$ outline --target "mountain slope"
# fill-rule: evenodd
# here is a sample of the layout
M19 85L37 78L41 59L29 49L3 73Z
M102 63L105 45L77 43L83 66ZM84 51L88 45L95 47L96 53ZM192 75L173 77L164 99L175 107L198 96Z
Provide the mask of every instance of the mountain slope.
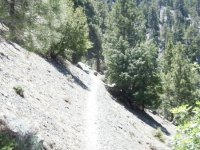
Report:
M52 149L83 149L84 143L83 145L82 138L84 125L82 123L84 122L83 118L85 102L89 91L86 87L90 85L90 80L87 80L84 84L82 81L83 76L87 75L78 68L73 68L68 70L74 73L74 82L66 77L67 71L61 68L58 68L57 65L49 63L42 58L32 53L29 53L16 45L17 49L10 45L3 42L1 45L0 52L9 57L8 58L1 55L0 62L0 81L1 79L0 88L0 112L3 119L11 116L16 122L19 118L22 124L27 124L31 129L38 132L47 144L47 147L52 147ZM25 99L18 96L12 88L16 85L20 85L24 90ZM70 98L68 103L64 101L65 97Z
M82 70L74 66L68 62L62 67L56 63L42 58L33 53L28 52L16 44L9 44L1 39L0 46L0 119L4 120L11 129L17 132L21 131L26 132L31 130L36 131L39 138L44 140L45 149L64 150L68 149L73 150L91 149L120 150L124 150L169 149L169 141L174 134L174 127L168 122L156 115L138 113L127 109L113 98L106 90L103 83L97 77L93 75L93 71L86 66ZM166 135L166 143L164 144L152 136L152 132L156 127L160 127L169 135ZM20 85L24 90L24 99L16 94L13 88L16 85Z

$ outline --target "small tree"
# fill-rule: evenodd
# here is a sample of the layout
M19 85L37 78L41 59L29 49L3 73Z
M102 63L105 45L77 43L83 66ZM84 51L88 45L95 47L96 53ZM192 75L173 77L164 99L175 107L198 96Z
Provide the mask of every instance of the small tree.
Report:
M75 64L87 50L88 49L92 47L92 43L88 40L89 31L88 26L86 22L86 16L84 15L83 10L81 7L75 9L75 12L73 7L68 7L64 5L63 9L67 9L65 11L65 15L66 15L64 19L66 19L62 26L59 28L60 32L61 33L62 33L60 41L56 42L53 42L53 43L50 48L50 51L49 51L52 58L56 58L57 54L58 55L66 56L65 55L67 49L72 51L74 56L73 63ZM67 7L68 9L65 8ZM76 60L75 58L76 56Z

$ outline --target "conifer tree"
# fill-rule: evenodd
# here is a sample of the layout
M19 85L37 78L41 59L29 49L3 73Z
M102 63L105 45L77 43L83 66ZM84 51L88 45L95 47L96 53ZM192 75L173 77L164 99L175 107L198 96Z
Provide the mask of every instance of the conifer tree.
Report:
M35 51L39 53L45 54L49 53L53 59L58 55L64 56L66 54L66 50L69 49L77 53L80 57L91 45L88 39L88 29L82 8L74 9L72 1L66 0L44 0L34 1L24 0L14 1L13 0L11 4L7 0L1 1L0 10L0 23L1 23L9 27L9 29L5 35L7 39L17 42L29 50Z
M148 26L150 29L152 33L153 39L155 39L156 42L158 42L159 30L159 19L157 14L156 9L153 5L152 7L150 7L148 14Z
M131 0L117 0L108 17L108 25L105 36L105 40L104 51L105 61L107 68L106 76L109 81L116 84L118 92L120 92L122 97L127 100L131 103L135 102L144 105L157 106L158 102L158 97L156 87L158 85L159 79L156 74L156 70L157 66L156 59L158 50L152 42L143 44L144 38L143 34L144 28L144 22L142 14L136 6L135 1Z
M196 41L197 38L199 33L198 29L193 27L194 26L189 26L191 27L188 27L184 34L183 40L184 39L185 50L187 55L191 60L193 62L197 61L196 60L196 54L198 50L197 45L199 44Z
M159 29L158 22L159 24L158 14L157 16L156 8L154 7L150 7L148 15L148 26L156 31L160 30Z
M16 42L20 42L22 38L26 38L23 35L24 30L30 25L30 21L32 23L32 27L34 27L34 23L35 17L36 7L42 4L41 1L33 2L34 1L21 0L17 1L13 0L11 1L4 0L0 1L0 10L1 14L0 15L0 23L8 27L10 32L7 32L7 38L14 40Z
M87 23L87 19L83 12L83 8L79 7L74 10L72 3L69 5L70 4L66 5L62 4L63 10L64 10L65 18L62 19L64 19L62 25L58 30L59 32L60 30L61 37L59 41L57 42L51 42L53 43L51 46L49 51L52 58L55 58L57 55L62 54L62 56L66 56L66 50L71 51L72 53L72 61L75 65L77 63L87 50L88 49L92 46L91 43L88 38L89 38L89 29Z
M166 12L166 19L167 17L166 23L170 28L171 29L174 23L172 22L174 22L172 12L171 14L170 7L167 7Z
M197 10L198 16L200 16L200 0L197 0L197 8L196 6Z
M186 18L187 14L185 12L185 5L184 0L175 0L174 3L174 8L177 9L181 12L182 16L185 16Z
M93 45L87 52L85 55L86 59L95 59L96 63L96 69L99 73L101 70L102 54L102 34L105 32L106 26L105 22L108 9L109 9L108 6L109 1L107 2L103 0L87 0L83 1L77 0L73 0L75 3L75 8L79 6L81 6L84 8L84 12L87 17L87 22L89 29L89 38Z
M142 19L142 15L137 8L134 1L130 1L126 0L125 1L119 0L117 0L108 17L107 21L107 28L105 36L105 40L104 51L105 62L107 65L109 74L108 76L110 79L115 81L118 77L120 72L126 72L127 66L123 64L125 60L121 60L117 61L123 66L117 68L120 70L119 72L112 68L114 64L110 63L114 58L111 57L118 57L117 55L121 55L119 56L120 59L124 59L126 58L125 53L125 50L129 48L129 47L134 48L142 39L143 38L142 31L144 28L144 23Z
M161 73L162 85L163 89L163 93L161 97L164 115L170 120L174 119L173 118L173 114L170 111L171 109L185 104L190 104L188 105L194 106L199 97L199 83L198 78L199 78L194 65L190 63L190 60L188 59L186 54L181 44L179 43L178 45L174 46L171 40L170 40L167 45L163 56L163 67Z

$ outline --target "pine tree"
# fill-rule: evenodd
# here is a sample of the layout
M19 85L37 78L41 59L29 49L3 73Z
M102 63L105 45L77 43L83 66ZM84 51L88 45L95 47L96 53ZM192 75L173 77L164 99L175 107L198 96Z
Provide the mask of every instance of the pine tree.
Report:
M50 54L51 57L54 58L58 55L65 56L67 48L79 54L79 58L91 45L88 39L88 29L82 8L74 9L72 2L67 0L44 0L34 1L24 0L20 0L10 4L6 1L1 1L0 10L1 23L9 27L6 35L8 39L17 42L29 50L44 54Z
M197 0L197 11L199 17L200 15L200 0Z
M156 42L158 42L159 30L159 19L157 14L156 9L153 5L152 7L150 7L148 14L148 26L150 29L152 33L152 35Z
M170 120L174 119L173 118L173 114L170 111L171 109L185 104L190 104L188 105L194 106L199 97L199 91L198 93L199 83L198 78L199 78L195 68L193 64L191 64L181 44L179 43L178 45L174 46L171 40L168 43L163 56L163 66L161 72L162 85L163 89L163 93L161 97L164 115Z
M65 10L64 14L66 18L63 18L64 20L63 24L59 30L61 34L61 38L60 41L56 42L54 42L51 46L50 50L50 54L52 58L55 58L57 55L62 54L62 56L66 56L66 50L71 51L72 53L72 61L75 65L77 63L87 50L88 49L91 47L91 43L88 39L89 35L89 29L87 23L86 17L83 12L83 8L79 7L74 10L72 3L67 5L62 4L63 8L63 10Z
M191 26L189 27L188 27L184 34L183 40L184 39L185 50L187 55L191 60L193 62L197 61L196 60L196 56L195 56L198 50L197 46L198 44L195 39L196 39L199 32L198 29Z
M93 53L95 55L96 63L96 69L99 73L101 70L101 62L103 58L102 55L102 38L104 33L106 29L106 18L108 11L108 7L107 3L103 0L94 0L94 1L90 3L93 3L94 8L95 12L93 16L87 16L93 21L89 22L90 32L90 36L89 36L91 40L94 44L93 43L93 48L89 49L88 53L89 52Z
M49 37L49 28L50 30L52 24L48 24L53 20L51 20L54 16L56 21L58 20L55 16L58 7L57 6L58 0L55 4L56 1L51 4L50 5L50 1L42 2L44 1L36 1L21 0L17 1L11 1L10 5L8 1L4 1L0 7L1 13L2 11L1 18L3 18L1 23L9 27L10 30L7 33L7 39L12 40L19 43L23 45L27 48L29 48L33 47L33 44L38 43L38 45L35 45L36 49L40 48L38 47L38 46L41 41L41 35L44 36ZM42 44L48 46L49 45L49 41L48 43ZM56 8L52 12L52 7ZM46 28L45 29L42 27L46 26ZM42 49L45 47L43 46L41 48Z
M77 0L73 0L75 3L75 8L79 6L81 6L84 8L84 12L87 17L87 22L89 29L89 38L93 45L87 52L85 55L86 59L95 59L96 63L96 69L99 73L101 70L101 62L103 58L102 57L102 34L105 32L106 26L105 22L108 9L108 4L103 0L87 0L83 1Z
M167 7L166 12L166 16L167 18L166 23L170 28L171 29L174 23L173 16L171 12L169 7Z
M36 9L36 7L40 5L41 3L41 1L34 2L25 0L16 1L14 0L9 1L5 0L0 2L0 13L1 11L0 18L0 23L8 27L9 28L9 32L7 32L7 38L12 40L16 42L20 42L23 38L27 38L23 35L24 30L30 25L30 21L31 22L33 23L32 28L34 25L34 21L35 17L34 13Z
M119 92L121 97L126 100L131 104L135 102L144 105L157 106L158 102L158 98L156 86L158 85L159 79L156 73L157 64L156 62L157 54L158 50L152 42L143 44L142 43L144 40L143 34L144 28L144 22L142 14L136 6L134 1L126 0L117 0L113 7L111 12L108 17L108 27L106 31L105 40L104 51L105 61L107 68L106 76L109 81L116 84L118 92Z
M143 40L144 40L145 36L143 35L144 25L144 19L143 15L136 6L134 0L129 1L125 0L126 1L118 0L115 4L112 11L108 17L108 30L112 31L116 30L116 32L118 39L121 35L124 41L125 40L129 43L131 47L135 47L137 43Z
M182 16L185 16L186 18L187 14L185 12L185 5L184 0L175 0L174 3L174 8L177 9L181 12Z
M118 82L117 78L118 79L120 72L126 72L128 66L124 64L123 64L125 60L119 60L117 64L122 63L119 68L118 66L119 71L116 71L117 68L112 68L114 64L115 63L110 63L110 61L116 61L111 57L118 57L117 55L120 55L119 59L126 59L121 57L126 57L125 54L125 50L130 47L134 48L138 42L139 44L141 40L142 42L142 31L144 27L144 22L143 22L141 14L137 8L134 2L135 1L121 0L117 0L113 8L108 17L107 21L107 29L105 35L105 39L104 52L105 62L107 65L109 74L108 77L110 78L111 82Z

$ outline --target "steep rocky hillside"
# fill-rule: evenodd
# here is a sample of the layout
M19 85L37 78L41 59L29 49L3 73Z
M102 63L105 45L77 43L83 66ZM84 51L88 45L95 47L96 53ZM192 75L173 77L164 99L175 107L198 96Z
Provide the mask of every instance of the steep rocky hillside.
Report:
M80 150L84 149L91 150L146 150L150 149L165 150L170 149L170 143L175 131L173 125L159 116L151 114L147 109L147 114L132 111L126 108L115 100L106 90L103 83L100 79L100 75L94 77L94 71L82 64L83 70L74 66L68 62L62 67L55 62L47 60L25 50L16 44L9 44L1 39L0 44L0 119L4 121L10 129L16 132L25 132L32 131L36 132L40 140L44 140L45 149L62 150ZM160 142L157 138L154 137L152 132L159 126L165 134L166 139L165 143ZM13 88L17 85L21 86L24 91L24 97L19 96Z

